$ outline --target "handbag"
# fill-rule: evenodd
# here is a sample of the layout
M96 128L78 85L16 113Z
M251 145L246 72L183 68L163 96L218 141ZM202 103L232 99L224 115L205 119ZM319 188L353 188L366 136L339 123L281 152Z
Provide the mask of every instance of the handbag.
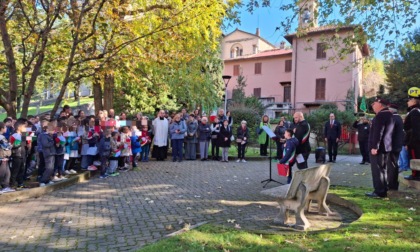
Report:
M288 177L289 175L290 169L289 165L283 164L279 164L281 163L277 164L278 174L281 176L283 176Z
M230 139L232 141L236 140L234 139L236 138L232 135Z

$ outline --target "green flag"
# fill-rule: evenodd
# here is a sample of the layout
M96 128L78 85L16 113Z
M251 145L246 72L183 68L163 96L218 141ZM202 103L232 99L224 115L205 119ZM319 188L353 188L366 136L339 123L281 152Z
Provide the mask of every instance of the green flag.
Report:
M365 96L363 96L361 102L360 106L360 110L363 110L361 111L366 112L367 109L366 104Z

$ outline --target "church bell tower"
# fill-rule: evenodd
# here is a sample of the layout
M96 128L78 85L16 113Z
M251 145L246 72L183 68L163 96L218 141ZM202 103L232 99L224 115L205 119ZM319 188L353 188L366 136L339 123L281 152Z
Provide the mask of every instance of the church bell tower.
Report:
M298 28L304 29L312 27L318 27L317 16L318 4L316 0L300 0L298 4L299 6L299 26Z

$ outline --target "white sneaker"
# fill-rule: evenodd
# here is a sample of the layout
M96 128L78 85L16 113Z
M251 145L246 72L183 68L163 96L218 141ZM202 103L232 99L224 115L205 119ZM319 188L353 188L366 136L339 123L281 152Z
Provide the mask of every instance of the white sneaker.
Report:
M242 162L244 163L248 162L244 159L242 159Z
M62 180L62 179L56 176L54 176L52 180L52 182L58 182Z
M77 171L76 171L72 169L68 172L70 172L70 174L77 174Z
M68 170L65 170L64 173L67 175L73 174Z
M51 185L55 183L53 181L49 181L47 184L47 185Z
M64 180L69 179L67 177L63 176L59 178L62 180Z
M239 159L236 161L237 163L241 162L241 159Z
M45 187L47 185L44 183L40 183L39 186L41 187Z
M15 192L16 190L9 187L7 187L3 189L0 191L2 193Z

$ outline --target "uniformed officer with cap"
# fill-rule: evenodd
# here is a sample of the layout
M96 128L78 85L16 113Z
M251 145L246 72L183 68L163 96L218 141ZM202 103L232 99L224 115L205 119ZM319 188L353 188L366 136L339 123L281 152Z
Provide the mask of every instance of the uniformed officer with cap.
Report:
M372 107L376 115L372 121L371 131L369 137L368 149L370 150L370 155L371 167L374 191L366 194L366 196L375 198L382 197L380 198L387 197L388 186L387 179L387 163L390 151L392 150L392 137L394 125L393 115L388 108L389 102L385 99L377 97L372 104Z
M408 113L405 119L404 124L404 129L406 133L405 143L408 149L408 154L409 152L410 159L420 159L420 89L417 87L413 87L408 90L408 95L409 97L407 101L408 109ZM412 174L404 178L410 180L420 180L420 172L418 171L412 170Z

